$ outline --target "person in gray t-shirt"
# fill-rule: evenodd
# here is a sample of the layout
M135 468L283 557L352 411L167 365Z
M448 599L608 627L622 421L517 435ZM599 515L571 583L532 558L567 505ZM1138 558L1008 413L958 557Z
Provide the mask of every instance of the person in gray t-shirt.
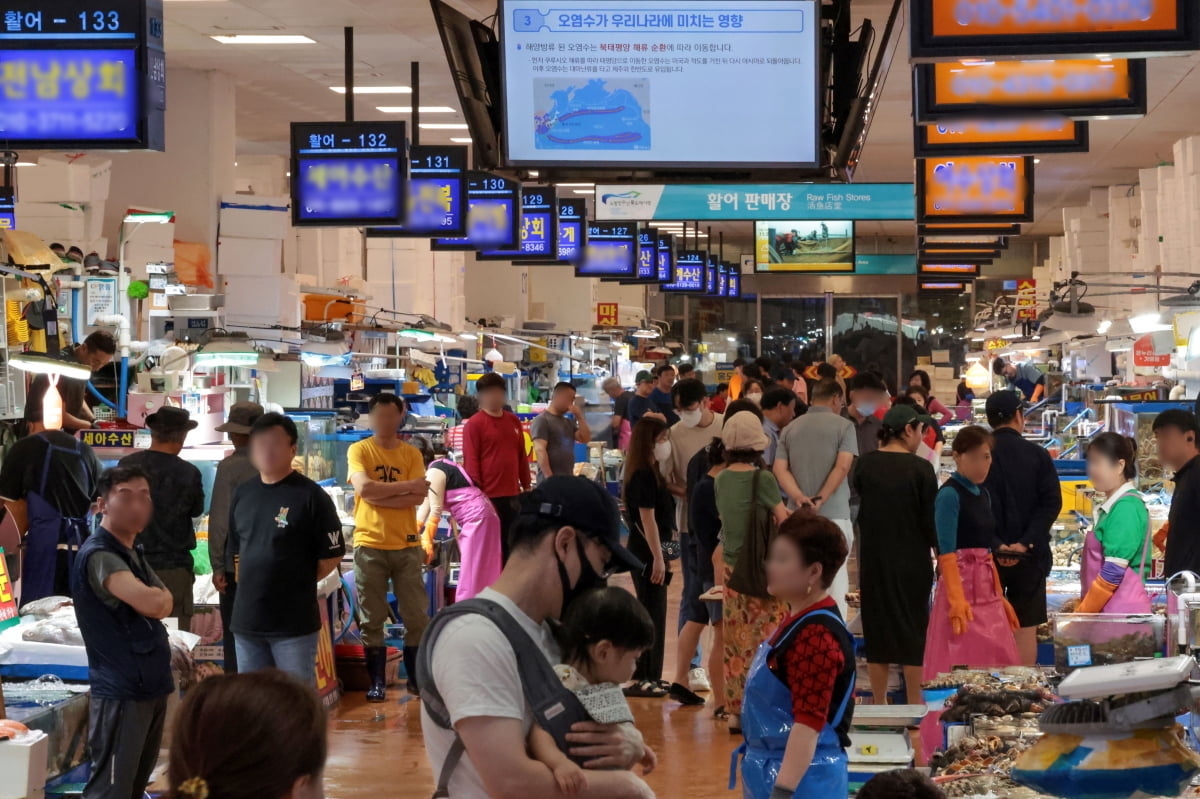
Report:
M554 387L548 409L533 419L530 431L538 467L539 481L552 476L572 476L575 462L574 443L588 443L592 437L582 410L575 411L573 419L565 415L573 411L576 391L572 383L560 382Z
M853 530L850 509L850 490L847 477L858 451L858 442L854 423L841 416L844 402L842 387L834 379L823 379L814 386L810 394L811 404L807 413L787 426L781 434L773 469L781 490L795 506L813 505L819 514L836 523L846 536L848 548L853 546ZM847 610L844 596L848 589L847 570L843 567L835 577L829 592L845 616Z

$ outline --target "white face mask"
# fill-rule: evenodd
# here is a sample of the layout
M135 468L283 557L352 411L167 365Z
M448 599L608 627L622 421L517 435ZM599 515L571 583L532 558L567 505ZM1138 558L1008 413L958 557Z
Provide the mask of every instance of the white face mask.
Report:
M746 398L757 405L761 403L762 398L763 394L759 393L746 394Z
M876 404L869 402L864 402L862 403L858 403L855 407L860 414L864 416L870 416L874 414L878 408Z
M655 458L660 462L668 460L671 456L672 452L671 442L669 441L661 441L656 443L654 449Z
M698 409L687 411L680 411L678 414L680 422L684 427L693 428L699 425L703 416L703 411Z

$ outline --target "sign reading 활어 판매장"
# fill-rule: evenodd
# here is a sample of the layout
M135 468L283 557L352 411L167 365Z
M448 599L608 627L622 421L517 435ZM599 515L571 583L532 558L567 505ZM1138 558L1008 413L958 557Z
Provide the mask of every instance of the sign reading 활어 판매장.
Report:
M599 220L705 220L720 221L743 220L808 220L837 219L912 220L915 207L913 185L905 183L819 185L821 184L633 185L596 185L595 217Z

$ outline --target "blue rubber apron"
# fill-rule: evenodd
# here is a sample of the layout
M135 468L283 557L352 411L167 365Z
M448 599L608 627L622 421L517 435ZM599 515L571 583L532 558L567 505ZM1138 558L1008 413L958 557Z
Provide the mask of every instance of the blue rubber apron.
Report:
M745 742L734 752L731 764L729 790L735 790L738 761L740 757L744 799L768 799L774 788L793 724L792 697L789 687L771 671L768 664L775 651L769 640L760 645L751 666L745 687L741 721ZM794 799L841 799L848 796L848 759L836 731L854 695L853 677L845 695L834 699L839 705L833 720L825 725L819 735L813 760L793 795ZM792 631L818 615L827 616L845 624L838 615L828 610L817 610L800 617L778 640L782 642L788 639Z
M21 586L21 605L47 596L70 595L69 579L75 556L89 532L86 518L69 517L64 515L45 498L51 464L55 452L70 453L81 462L90 483L94 478L87 460L83 456L82 445L76 440L73 448L55 446L44 434L37 434L46 444L39 490L26 494L28 528L25 539ZM65 552L67 567L62 580L57 580L59 551Z
M1019 378L1011 382L1011 386L1020 391L1026 400L1030 400L1036 389L1036 384L1022 377L1017 377Z

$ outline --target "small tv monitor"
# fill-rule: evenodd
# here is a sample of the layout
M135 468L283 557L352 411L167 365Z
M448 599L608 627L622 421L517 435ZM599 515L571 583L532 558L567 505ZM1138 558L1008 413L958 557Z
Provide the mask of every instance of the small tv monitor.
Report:
M577 276L618 279L631 278L635 275L638 262L639 242L639 228L637 223L625 222L606 222L590 221L587 226L587 241L583 258L576 268Z
M413 145L410 149L410 175L406 217L403 225L367 227L365 233L368 238L429 237L433 235L461 234L465 232L466 216L466 175L468 164L467 147L455 145Z
M677 253L671 282L662 285L660 290L664 292L679 293L700 293L704 291L707 264L707 252L696 250L684 250Z
M760 221L755 223L756 273L853 273L855 262L855 228L853 220L818 220L814 221Z
M479 251L476 255L477 260L513 260L517 258L551 262L558 261L558 239L557 235L558 213L557 192L553 186L523 186L521 201L521 218L519 239L513 247Z
M660 233L658 237L657 256L658 254L656 281L660 284L665 284L671 281L675 262L675 239L674 234Z
M331 123L291 123L291 192L293 225L315 227L390 225L403 224L406 211L405 203L409 165L406 122L335 122Z
M521 186L517 181L487 172L469 171L467 178L467 231L464 237L435 238L431 243L432 250L470 250L510 248L519 238Z

